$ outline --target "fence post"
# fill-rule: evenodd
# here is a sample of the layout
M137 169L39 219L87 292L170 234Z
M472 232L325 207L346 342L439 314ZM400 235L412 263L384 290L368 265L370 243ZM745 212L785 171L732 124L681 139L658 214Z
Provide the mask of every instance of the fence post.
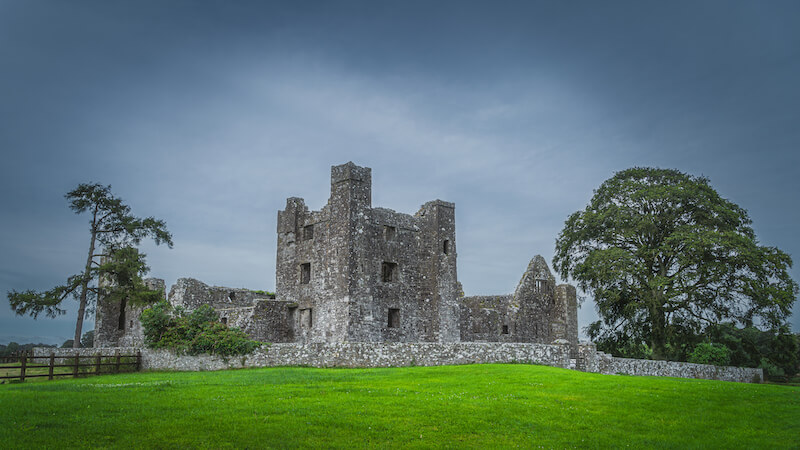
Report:
M95 375L99 375L100 373L101 362L101 358L100 354L97 354L95 357Z
M54 352L50 352L49 363L49 375L48 379L53 381L54 369L54 358L55 356Z
M26 354L22 352L20 359L21 364L20 371L20 382L24 382L25 380L26 366Z
M142 359L141 350L137 350L136 359L136 370L137 372L141 370L141 363Z
M73 377L76 378L78 377L79 365L79 352L76 351L75 354L75 358L73 372Z
M115 352L115 373L119 373L120 369L120 354L119 349L116 349Z

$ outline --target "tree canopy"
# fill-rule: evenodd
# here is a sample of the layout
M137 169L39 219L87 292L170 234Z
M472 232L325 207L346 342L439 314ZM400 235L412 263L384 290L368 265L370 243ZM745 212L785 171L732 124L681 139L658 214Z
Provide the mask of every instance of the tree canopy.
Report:
M152 238L157 245L164 243L172 248L172 235L167 231L165 221L149 217L143 219L133 216L129 207L111 193L111 187L94 183L81 185L64 195L75 214L89 213L91 217L89 223L90 237L88 254L82 273L70 276L65 284L42 292L31 290L19 292L13 290L8 293L9 304L18 315L30 315L36 319L42 312L48 317L56 317L66 312L61 306L63 301L71 296L79 302L78 316L73 344L76 348L80 346L82 326L87 307L101 295L111 301L125 298L140 302L154 301L158 297L146 288L140 277L148 270L144 262L144 256L133 247L146 238ZM96 282L100 276L106 277L109 282L100 287Z
M747 213L743 208L723 198L711 187L707 178L691 176L675 170L648 168L631 168L617 173L598 188L586 209L570 215L557 239L554 266L563 278L572 277L584 291L594 297L600 319L588 327L589 336L596 341L610 342L619 349L647 345L656 358L671 356L688 337L700 335L708 326L728 321L747 327L758 326L773 330L785 324L799 289L788 273L793 260L778 248L759 245Z

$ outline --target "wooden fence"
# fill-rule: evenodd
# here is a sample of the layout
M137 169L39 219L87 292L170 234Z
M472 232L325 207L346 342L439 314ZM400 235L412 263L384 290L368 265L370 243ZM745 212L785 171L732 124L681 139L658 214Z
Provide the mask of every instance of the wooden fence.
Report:
M19 369L19 375L4 375L0 372L0 380L9 379L18 379L23 383L27 378L46 377L50 380L60 376L69 376L77 378L79 376L99 375L103 367L113 368L102 373L119 373L121 367L133 366L133 371L139 371L141 367L142 352L138 351L133 355L123 355L116 351L113 355L100 355L82 356L77 351L74 356L57 356L51 352L49 356L35 356L28 354L23 354L16 359L20 364L11 366L4 364L0 369L6 372L10 369ZM26 373L34 369L41 369L46 367L49 373ZM73 370L56 373L54 369L62 367ZM36 360L47 360L47 363L36 363ZM132 357L133 361L122 361L123 358L128 359ZM62 362L56 365L56 360ZM83 368L89 368L89 370L80 370Z

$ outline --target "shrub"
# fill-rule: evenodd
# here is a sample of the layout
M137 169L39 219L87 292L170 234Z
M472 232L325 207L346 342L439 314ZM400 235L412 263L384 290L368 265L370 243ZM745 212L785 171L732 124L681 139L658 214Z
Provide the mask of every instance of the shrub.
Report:
M250 353L258 347L261 343L249 339L243 331L237 328L229 328L224 324L218 322L218 314L211 306L205 305L188 314L181 308L173 308L167 302L163 301L144 311L141 316L141 320L145 336L145 344L151 348L164 348L171 349L177 352L193 355L202 354L216 354L225 356L242 355Z
M166 331L169 327L172 318L170 314L172 307L166 300L162 300L151 307L143 311L140 316L140 321L142 325L145 338L145 344L151 346L159 342Z
M711 364L721 366L728 365L730 362L730 350L723 345L710 343L699 343L689 357L689 362L703 364Z
M219 318L219 314L216 312L214 308L209 305L203 305L192 311L188 316L189 326L193 328L199 328L202 324L210 322L218 322Z

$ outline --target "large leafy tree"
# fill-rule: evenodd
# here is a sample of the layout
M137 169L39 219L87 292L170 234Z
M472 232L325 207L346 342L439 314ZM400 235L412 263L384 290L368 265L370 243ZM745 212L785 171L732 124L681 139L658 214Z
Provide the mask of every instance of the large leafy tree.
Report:
M556 242L555 267L563 278L572 277L586 293L594 297L600 319L588 327L589 336L623 352L644 345L656 358L673 357L682 344L699 335L710 325L730 321L749 327L754 325L774 329L786 323L799 288L787 273L793 262L788 255L775 247L759 246L746 210L720 196L710 185L707 178L688 175L675 170L648 168L633 168L617 173L598 188L586 209L570 215Z
M8 292L8 298L11 306L18 315L28 314L35 318L43 313L50 318L66 313L60 304L71 295L79 304L74 341L76 349L80 346L82 327L87 308L101 294L114 300L131 296L142 301L152 296L146 292L140 277L147 270L142 256L133 246L137 245L145 238L151 238L159 245L164 243L172 248L172 235L167 231L165 222L151 217L142 219L132 215L129 207L111 193L111 187L98 184L80 184L77 188L69 192L65 196L75 214L88 213L91 218L89 222L90 239L88 253L82 273L69 277L66 284L41 292L30 290L21 292L13 291ZM100 276L108 277L104 292L97 282Z

